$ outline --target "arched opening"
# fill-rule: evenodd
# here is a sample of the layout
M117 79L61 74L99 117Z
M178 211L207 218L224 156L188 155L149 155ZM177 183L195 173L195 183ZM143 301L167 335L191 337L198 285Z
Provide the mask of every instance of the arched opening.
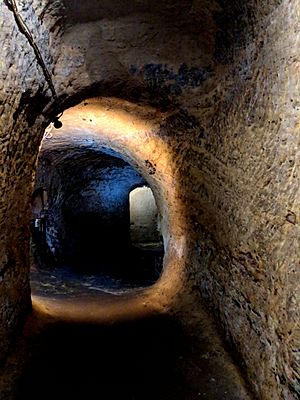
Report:
M56 129L52 123L44 132L43 143L55 143L59 147L52 154L57 161L53 160L48 151L44 152L43 160L38 164L41 169L52 169L58 161L63 168L52 170L56 171L54 180L38 179L50 175L35 173L35 186L48 188L60 210L62 225L66 227L72 219L69 206L82 204L82 196L76 197L76 190L66 196L60 196L71 186L79 179L86 186L84 192L91 192L88 181L80 178L80 173L76 167L85 166L88 159L93 160L94 167L87 168L91 171L98 169L101 156L107 161L108 157L118 158L120 163L127 163L143 178L138 182L132 182L130 189L126 194L128 227L127 234L130 244L129 192L136 187L146 185L150 187L153 193L160 218L160 230L163 241L159 257L151 255L150 270L143 261L145 253L140 253L136 258L136 251L131 252L135 262L130 263L130 273L138 270L138 275L131 274L136 281L118 283L120 290L110 283L100 289L86 281L86 287L92 287L89 293L100 297L102 289L109 293L119 295L137 288L141 306L141 298L154 299L160 303L167 299L173 300L185 283L185 255L188 247L185 234L186 220L177 180L178 167L173 159L170 147L159 135L168 113L144 104L138 104L115 98L99 97L86 99L71 108L72 100L68 101L61 118L62 128ZM61 252L57 243L57 233L53 227L47 230L46 263L41 261L46 277L41 291L36 290L35 281L40 285L41 277L33 267L31 275L31 298L34 309L45 308L65 319L66 306L65 299L55 298L55 303L49 303L51 297L47 293L60 295L66 292L66 283L64 279L59 280L61 284L52 284L48 277L54 276L52 272L58 257L69 257L68 251ZM80 271L79 257L73 257L72 267L77 266L77 273L94 273L92 263L84 263L85 268L84 272ZM88 318L82 305L74 309L69 307L70 318ZM117 279L118 270L109 268L110 278ZM121 258L123 253L115 249L112 256ZM103 316L103 310L98 307L96 313L101 320ZM61 177L68 171L70 178L62 182ZM121 298L126 303L131 303L130 298L126 295ZM119 315L120 310L117 303L113 307L115 312ZM64 239L66 251L72 242ZM157 259L161 260L160 268L157 268ZM154 276L147 273L152 270L156 271ZM50 209L51 197L49 193L48 203ZM55 186L53 181L61 182ZM84 280L80 279L81 288ZM65 234L64 228L60 231ZM115 263L119 266L124 264ZM56 290L61 287L62 291ZM50 218L48 213L48 224ZM65 146L64 150L60 146Z
M150 266L147 268L153 270L154 276L159 276L161 271L161 267L163 263L163 257L164 253L163 240L160 229L160 218L154 195L150 187L146 186L134 188L129 194L130 227L130 240L133 252L135 256L136 262L144 264L146 268L147 264Z
M130 233L131 241L139 245L158 245L162 243L162 237L161 235L158 211L154 196L151 189L147 185L133 189L129 194L130 223Z
M118 152L101 144L99 140L87 132L80 133L75 137L68 131L53 131L50 135L48 129L41 145L37 167L33 197L32 226L32 263L31 284L34 295L73 295L98 291L121 291L150 286L159 278L163 263L163 241L157 225L159 213L153 193L144 177ZM131 220L137 220L135 234L133 234Z

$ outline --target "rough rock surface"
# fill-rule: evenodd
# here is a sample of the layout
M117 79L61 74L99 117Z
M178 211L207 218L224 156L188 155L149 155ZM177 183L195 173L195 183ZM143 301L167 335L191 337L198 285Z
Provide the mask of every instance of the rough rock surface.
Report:
M19 9L29 27L51 73L62 109L93 96L116 97L127 100L103 100L99 116L97 101L89 101L86 112L83 105L75 112L85 118L90 114L96 117L85 121L87 129L94 129L99 121L102 125L101 132L106 141L131 160L147 179L156 195L163 219L162 228L167 249L164 272L157 289L173 309L186 293L198 290L213 307L227 337L240 356L251 383L258 397L263 400L296 399L299 394L299 133L299 30L300 5L297 0L246 1L162 1L154 4L148 0L132 1L64 1L31 0L18 2ZM42 134L57 109L40 68L26 39L18 30L12 14L2 1L0 7L0 39L1 44L0 75L1 188L0 209L0 359L4 360L12 340L30 305L29 274L29 207L33 175ZM79 122L79 117L70 113L70 117ZM114 122L104 123L117 114Z

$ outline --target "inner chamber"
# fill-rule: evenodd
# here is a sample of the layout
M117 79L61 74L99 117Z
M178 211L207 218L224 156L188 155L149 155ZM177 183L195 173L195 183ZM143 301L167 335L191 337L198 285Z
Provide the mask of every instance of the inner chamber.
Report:
M32 195L32 218L31 222L32 240L32 255L31 284L33 295L74 295L84 292L92 293L98 291L123 291L151 285L159 278L162 269L164 250L162 236L160 230L160 219L154 196L144 177L117 152L103 145L98 137L86 134L66 137L57 130L46 133L42 142L38 160L34 191Z

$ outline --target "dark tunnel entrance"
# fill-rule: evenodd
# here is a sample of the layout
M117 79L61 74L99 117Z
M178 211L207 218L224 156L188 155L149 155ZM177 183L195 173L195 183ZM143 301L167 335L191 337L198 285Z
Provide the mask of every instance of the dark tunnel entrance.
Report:
M44 138L39 156L34 191L32 198L32 258L31 283L33 294L40 295L60 295L99 291L124 291L134 288L151 286L159 277L162 269L164 251L162 238L159 228L159 216L154 196L143 176L138 172L118 153L98 143L92 138L73 142L49 135Z

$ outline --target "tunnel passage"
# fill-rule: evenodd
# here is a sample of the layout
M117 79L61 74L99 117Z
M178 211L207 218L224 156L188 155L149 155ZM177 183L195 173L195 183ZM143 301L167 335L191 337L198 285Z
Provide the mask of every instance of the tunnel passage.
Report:
M63 109L87 96L117 96L126 100L158 107L168 105L181 113L174 115L151 112L152 120L146 127L144 110L131 113L139 107L127 106L130 116L120 121L129 125L131 135L135 121L135 133L140 143L133 142L132 151L143 167L145 159L156 165L156 196L164 221L164 236L170 256L165 258L163 294L168 284L167 303L172 304L174 310L185 292L199 294L209 302L224 333L240 356L256 395L263 400L295 399L299 393L299 303L297 299L299 288L299 190L299 26L300 4L298 0L251 0L243 2L236 0L154 1L60 1L39 0L26 2L18 0L18 8L44 58ZM1 136L1 267L0 359L5 359L20 325L30 309L27 209L32 175L42 130L53 116L57 103L50 95L49 87L27 39L19 30L10 9L11 0L0 3L2 55L0 64L1 88L0 114ZM95 116L89 106L91 117L86 118L86 112L75 113L79 120L85 118L87 128L94 127L100 113ZM110 111L103 107L100 119L105 120ZM151 148L146 147L149 137L153 139ZM122 137L119 142L132 139Z
M78 285L82 284L92 290L96 290L103 286L116 288L123 287L149 286L159 278L162 268L164 251L162 237L159 231L159 217L155 199L144 177L137 171L117 152L99 144L95 138L87 137L77 138L71 142L71 138L46 134L41 147L36 175L35 190L32 197L32 250L33 257L32 280L33 292L61 292L60 288L71 285L71 281L76 280L76 290L80 290ZM131 197L136 190L141 190L143 195L139 197ZM138 222L132 235L133 218ZM42 274L43 285L38 284Z

